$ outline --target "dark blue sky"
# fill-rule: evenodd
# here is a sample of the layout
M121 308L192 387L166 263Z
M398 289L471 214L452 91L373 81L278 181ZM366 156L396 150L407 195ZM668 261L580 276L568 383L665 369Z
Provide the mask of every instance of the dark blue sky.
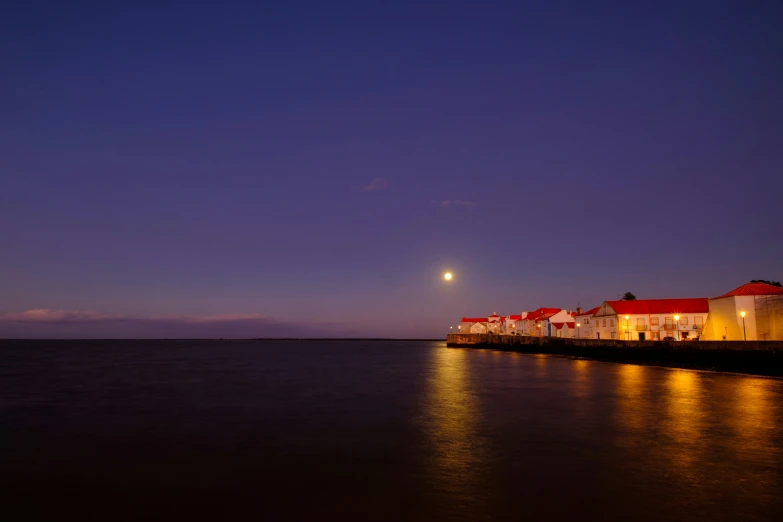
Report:
M642 297L699 297L723 293L752 278L781 279L783 207L783 2L676 2L215 2L194 7L187 2L29 2L2 7L0 30L0 312L6 316L0 335L112 335L81 315L57 315L34 328L9 319L29 309L84 311L133 323L122 335L162 335L161 317L185 324L212 316L258 318L258 335L296 332L333 335L436 336L462 315L517 312L544 306L595 306L628 290ZM445 268L456 274L450 286L439 279Z

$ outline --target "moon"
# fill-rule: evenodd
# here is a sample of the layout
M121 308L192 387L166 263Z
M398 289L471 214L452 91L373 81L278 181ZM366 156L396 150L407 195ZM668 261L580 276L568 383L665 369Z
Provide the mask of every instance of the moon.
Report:
M445 280L448 281L452 280L453 276L452 273L448 272L446 272L443 277L444 277Z

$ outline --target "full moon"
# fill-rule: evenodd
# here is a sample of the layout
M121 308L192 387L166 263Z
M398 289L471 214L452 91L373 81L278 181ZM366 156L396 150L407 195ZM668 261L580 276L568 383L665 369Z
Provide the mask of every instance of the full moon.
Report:
M448 272L447 271L444 275L444 279L448 281L449 281L453 278L452 273Z

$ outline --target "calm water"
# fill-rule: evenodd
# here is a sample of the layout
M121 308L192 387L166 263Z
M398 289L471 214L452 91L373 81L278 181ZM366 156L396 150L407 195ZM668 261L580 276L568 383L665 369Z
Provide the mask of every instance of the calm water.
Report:
M187 342L12 345L0 342L0 502L14 520L80 514L80 520L222 519L361 520L783 520L783 380L573 360L478 350L446 349L443 343L403 342L288 342Z

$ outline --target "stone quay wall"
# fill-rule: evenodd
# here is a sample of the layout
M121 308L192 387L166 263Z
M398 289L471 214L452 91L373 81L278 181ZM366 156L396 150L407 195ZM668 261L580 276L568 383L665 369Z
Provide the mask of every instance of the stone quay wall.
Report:
M485 348L523 353L544 354L578 357L609 361L748 373L783 377L783 341L633 341L497 335L491 334L447 334L447 346L463 348Z

